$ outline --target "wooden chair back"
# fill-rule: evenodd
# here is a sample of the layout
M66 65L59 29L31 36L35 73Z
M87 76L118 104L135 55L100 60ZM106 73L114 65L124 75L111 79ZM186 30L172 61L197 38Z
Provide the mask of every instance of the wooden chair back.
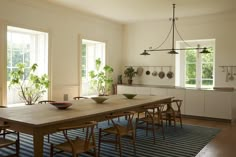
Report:
M91 122L82 123L84 124L68 127L59 128L58 131L62 131L65 139L66 141L67 142L63 143L63 147L61 147L61 144L55 145L51 144L51 151L53 151L53 147L54 148L61 150L61 151L58 152L71 150L72 155L73 157L76 156L81 153L86 153L91 154L90 150L93 149L94 149L94 154L92 155L96 156L96 147L94 129L95 125L97 125L97 122L93 121L89 121ZM85 136L81 137L77 136L76 139L73 139L67 135L70 130L75 130L77 129L86 129L85 134ZM51 156L55 155L53 153L53 152L51 152Z
M19 133L14 131L8 130L9 126L7 125L0 125L0 148L6 148L11 150L15 150L15 154L8 155L10 156L14 156L18 157L19 155ZM14 134L12 133L16 134L16 140L10 140L6 138L6 135L9 134ZM14 145L15 145L15 149L11 146Z
M74 100L85 99L89 99L87 97L77 96L78 97L73 97Z
M113 125L113 127L117 130L118 134L121 134L120 129L118 126L119 126L115 120L113 119L121 117L126 117L124 118L128 121L127 122L126 126L127 130L134 130L133 124L132 123L134 116L135 112L133 111L128 111L126 112L120 112L114 113L110 115L108 115L106 116L107 120L111 121Z
M40 104L44 104L54 102L56 101L50 100L43 100L38 102Z

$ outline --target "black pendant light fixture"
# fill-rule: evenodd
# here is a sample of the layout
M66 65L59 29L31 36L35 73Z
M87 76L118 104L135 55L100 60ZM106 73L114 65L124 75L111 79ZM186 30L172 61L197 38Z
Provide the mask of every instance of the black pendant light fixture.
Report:
M191 46L183 40L183 39L178 31L175 23L176 19L175 14L175 4L173 4L173 17L170 19L172 22L171 28L167 36L163 42L157 47L153 49L152 47L148 48L150 49L144 50L144 52L139 55L149 55L151 54L147 52L156 51L167 51L169 55L170 54L178 54L178 52L176 51L183 50L190 50L195 49L199 51L196 51L203 54L207 53L211 53L212 52L208 51L206 47L201 48L200 46L199 48L199 46L195 48ZM192 47L190 48L184 48L176 49L175 46L175 31L176 31L182 41L189 47ZM168 49L160 49L160 48L166 41L169 37L172 32L172 48Z

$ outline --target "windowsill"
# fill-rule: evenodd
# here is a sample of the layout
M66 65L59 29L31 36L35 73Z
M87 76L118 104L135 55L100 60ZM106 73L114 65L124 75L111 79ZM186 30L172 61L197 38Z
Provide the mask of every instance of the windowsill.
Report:
M27 106L23 103L19 103L15 104L8 104L7 107L18 107Z

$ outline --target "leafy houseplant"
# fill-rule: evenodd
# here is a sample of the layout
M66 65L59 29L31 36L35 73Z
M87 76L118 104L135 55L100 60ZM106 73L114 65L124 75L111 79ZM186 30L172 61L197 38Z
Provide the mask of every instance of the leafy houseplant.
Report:
M110 93L113 81L112 77L113 69L111 66L107 65L106 64L103 68L101 65L101 61L99 57L97 60L96 58L95 70L89 71L90 81L92 88L96 89L98 93L98 95L108 95Z
M19 97L25 101L26 105L31 105L35 103L39 98L43 96L43 94L48 90L45 90L49 87L49 83L48 76L45 74L41 76L36 75L35 72L37 68L38 65L37 64L33 64L29 69L24 66L26 65L22 63L18 63L20 64L17 64L17 68L16 70L11 72L10 75L10 82L9 87L14 86L18 89L19 89Z
M130 84L132 84L132 79L136 74L136 72L134 68L132 67L127 67L124 72L125 77L128 77L128 84L132 85Z

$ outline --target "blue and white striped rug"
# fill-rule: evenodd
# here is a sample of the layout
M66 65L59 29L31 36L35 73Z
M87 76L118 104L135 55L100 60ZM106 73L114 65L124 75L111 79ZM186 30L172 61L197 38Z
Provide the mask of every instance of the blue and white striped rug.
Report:
M196 156L199 151L221 131L217 128L211 128L189 125L183 125L182 130L178 124L176 130L172 127L165 127L165 141L162 137L161 132L157 132L156 143L154 146L151 131L147 137L145 131L146 130L137 130L136 147L136 157L192 157ZM20 136L20 157L33 157L33 149L32 136L21 133ZM119 155L115 149L113 145L107 144L102 144L101 157L118 157ZM133 150L133 146L126 138L122 142L122 149L124 157L130 157L134 156ZM61 143L64 139L62 133L55 133L50 136L50 141L53 143ZM44 157L49 157L50 149L50 145L47 141L47 136L45 136L44 143ZM69 136L74 136L79 134L83 134L83 132L79 130L69 131ZM4 156L10 153L10 151L5 149L0 149L0 156ZM65 153L56 155L56 157L67 157L71 156ZM99 123L99 127L107 127L107 122L102 122L104 123ZM96 141L98 138L98 128L95 129L96 135ZM14 136L9 136L8 134L8 138L14 139ZM87 155L80 155L83 157L87 157Z

